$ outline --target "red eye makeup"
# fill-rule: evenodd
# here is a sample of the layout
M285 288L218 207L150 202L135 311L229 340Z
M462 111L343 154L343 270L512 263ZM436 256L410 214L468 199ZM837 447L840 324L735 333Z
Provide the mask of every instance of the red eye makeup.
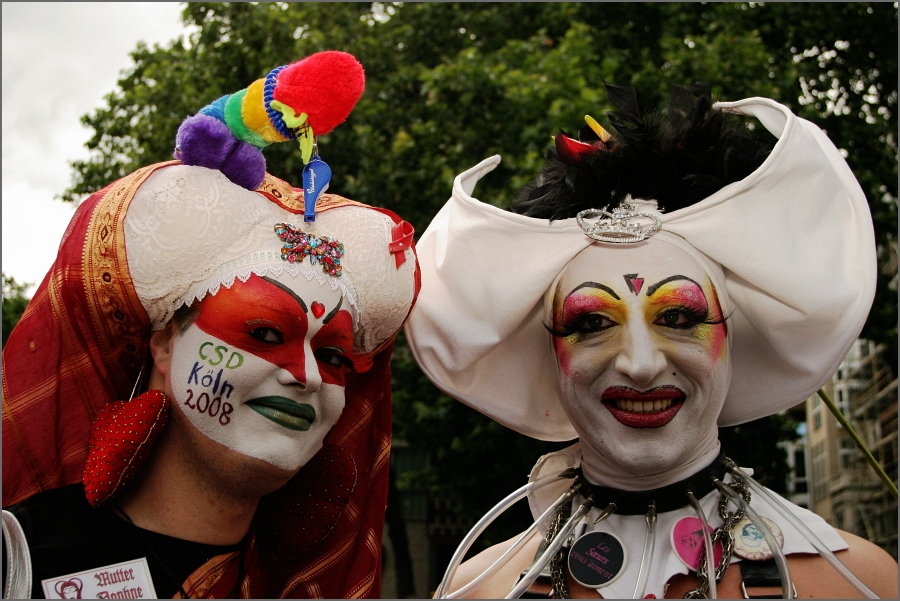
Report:
M309 331L310 319L306 302L288 290L268 280L254 275L245 282L237 284L203 300L196 324L200 329L230 345L264 359L288 371L300 382L306 382L306 361L305 340ZM337 307L328 307L328 321L314 337L312 347L315 352L319 341L328 341L326 345L345 350L352 350L352 319L346 310L339 311ZM343 385L343 375L331 369L322 370L323 380Z

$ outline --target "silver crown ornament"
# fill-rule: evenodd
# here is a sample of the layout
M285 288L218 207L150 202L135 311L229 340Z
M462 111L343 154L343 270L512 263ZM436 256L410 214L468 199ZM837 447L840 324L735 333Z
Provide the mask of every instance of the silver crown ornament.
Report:
M649 213L635 212L635 205L627 202L623 202L611 211L607 211L608 205L600 209L589 209L579 212L576 216L576 221L588 237L598 241L613 243L635 243L643 240L661 227L661 220L655 215Z

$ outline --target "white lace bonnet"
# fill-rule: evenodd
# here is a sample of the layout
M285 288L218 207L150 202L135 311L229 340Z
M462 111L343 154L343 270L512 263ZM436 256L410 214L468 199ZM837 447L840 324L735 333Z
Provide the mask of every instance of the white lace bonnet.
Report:
M390 247L396 240L394 220L380 211L361 205L342 206L318 213L315 223L303 224L303 215L292 213L261 194L236 185L218 170L195 166L175 165L157 170L140 187L129 206L124 225L128 266L136 291L156 331L170 320L176 309L233 284L238 279L245 281L253 274L261 276L289 273L340 290L351 306L356 334L356 352L370 353L400 328L414 299L416 258L409 244L393 253ZM320 264L312 265L308 259L290 264L280 256L283 243L274 230L275 223L290 223L319 237L330 236L345 245L341 276L326 275ZM397 253L405 256L398 267Z
M135 290L155 330L162 328L179 308L253 275L276 276L286 272L340 291L350 306L355 328L355 352L369 354L391 337L405 320L416 294L416 263L410 225L379 210L323 193L331 177L331 170L318 156L314 136L325 134L347 118L364 90L364 69L352 55L339 51L322 51L272 71L243 90L220 98L180 124L174 156L183 164L157 168L137 189L124 217L124 233L128 266ZM304 191L266 174L262 150L271 143L299 140L304 164ZM290 239L281 240L286 228L277 224L288 224L292 230L308 235L298 251ZM330 271L309 251L327 249ZM343 256L338 247L327 238L343 244Z
M792 114L788 108L764 97L717 104L723 110L756 117L779 141L758 170L692 206L661 215L662 230L722 267L725 292L735 310L728 327L733 333L732 353L733 377L718 424L734 425L776 413L806 399L834 373L866 320L875 292L876 264L873 225L864 193L838 150L817 126ZM471 196L477 181L497 166L501 158L495 155L456 177L451 197L416 244L422 272L422 290L405 328L408 342L419 364L431 380L446 393L520 433L543 440L569 440L578 437L560 403L556 361L551 350L550 335L543 326L545 293L569 261L590 244L604 244L614 258L615 246L591 241L573 218L550 222L515 214L484 203Z

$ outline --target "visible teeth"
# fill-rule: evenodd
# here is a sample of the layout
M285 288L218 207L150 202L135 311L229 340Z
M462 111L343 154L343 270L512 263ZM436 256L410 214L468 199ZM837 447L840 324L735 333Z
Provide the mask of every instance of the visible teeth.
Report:
M619 409L636 413L649 413L666 409L671 406L673 401L670 399L645 401L625 400L618 400L616 403Z

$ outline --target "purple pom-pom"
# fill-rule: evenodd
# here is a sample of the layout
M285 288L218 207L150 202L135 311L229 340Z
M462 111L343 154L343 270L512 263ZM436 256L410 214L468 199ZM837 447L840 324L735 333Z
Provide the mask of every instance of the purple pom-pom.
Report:
M229 129L226 124L213 117L201 114L197 114L185 120L180 126L176 136L177 147L175 157L187 165L200 166L217 169L225 162L238 142Z
M262 182L265 176L265 160L260 150L248 143L237 140L225 123L213 117L202 114L197 114L185 120L179 128L176 138L175 158L187 165L200 166L219 170L234 183L249 190L255 190Z
M266 161L260 149L246 142L240 141L235 150L221 167L221 171L234 183L252 191L257 189L262 183L265 177L266 169Z

